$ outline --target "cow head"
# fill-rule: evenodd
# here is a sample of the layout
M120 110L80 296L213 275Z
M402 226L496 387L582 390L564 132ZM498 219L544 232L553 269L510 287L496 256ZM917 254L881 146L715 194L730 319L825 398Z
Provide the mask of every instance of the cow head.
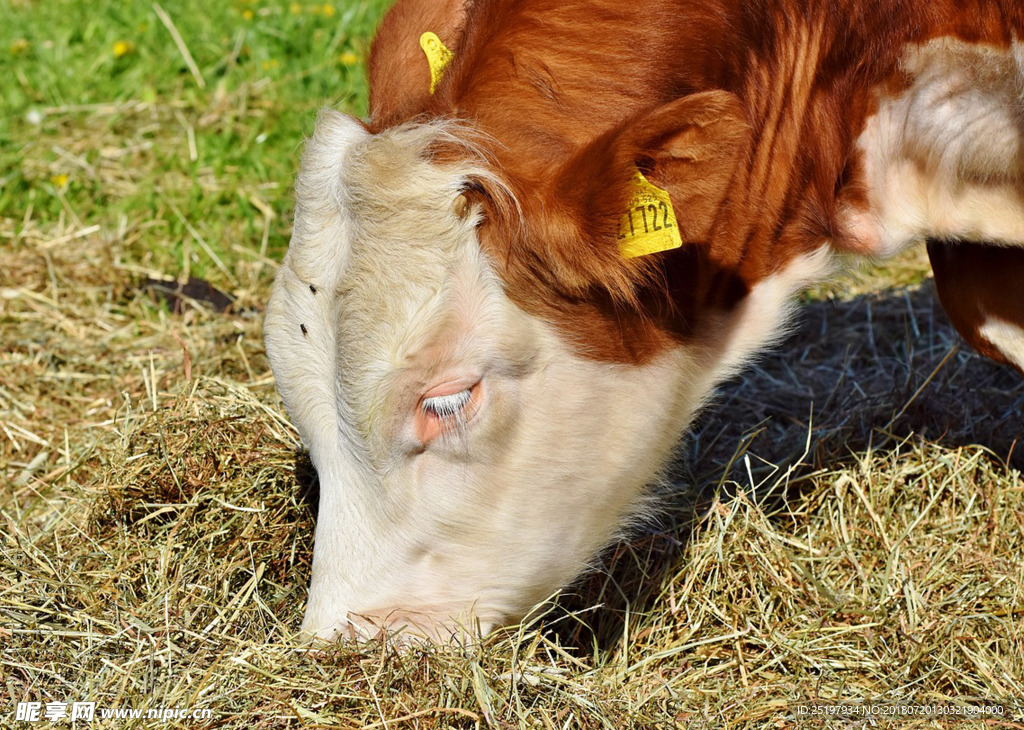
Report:
M616 364L586 357L549 321L512 302L495 261L480 244L489 206L473 191L489 189L492 204L515 210L511 194L458 127L444 121L403 125L372 134L353 118L326 110L307 146L298 180L294 235L270 299L265 326L267 350L282 397L319 473L320 494L311 583L303 630L322 638L374 634L382 628L442 639L474 633L517 619L581 572L637 505L643 487L657 478L682 430L716 383L769 336L791 291L812 276L806 272L752 293L740 308L718 317L713 340L674 345L641 364ZM437 154L440 149L461 148L466 154Z

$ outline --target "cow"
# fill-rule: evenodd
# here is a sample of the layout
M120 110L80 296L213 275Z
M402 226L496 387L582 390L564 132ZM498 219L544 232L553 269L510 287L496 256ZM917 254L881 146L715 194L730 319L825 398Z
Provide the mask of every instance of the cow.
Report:
M1024 370L1024 35L1024 4L1017 0L561 0L400 0L383 20L370 54L370 113L366 121L324 109L302 155L291 243L273 287L265 322L266 347L280 394L319 474L320 499L304 633L323 639L385 635L465 641L517 620L579 575L644 505L645 488L661 476L678 440L717 386L784 334L796 293L829 277L849 258L890 256L912 245L928 244L941 300L965 338L986 354Z

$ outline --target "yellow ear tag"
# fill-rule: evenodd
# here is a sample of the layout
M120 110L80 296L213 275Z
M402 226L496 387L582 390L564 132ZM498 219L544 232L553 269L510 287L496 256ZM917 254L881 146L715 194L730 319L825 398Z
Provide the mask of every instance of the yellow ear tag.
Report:
M430 67L431 79L430 94L433 95L444 74L454 57L453 53L446 47L434 32L426 32L421 35L420 45L426 56Z
M634 189L628 210L623 216L618 238L621 253L626 258L633 258L682 247L682 240L677 221L668 192L652 184L637 170L632 180Z

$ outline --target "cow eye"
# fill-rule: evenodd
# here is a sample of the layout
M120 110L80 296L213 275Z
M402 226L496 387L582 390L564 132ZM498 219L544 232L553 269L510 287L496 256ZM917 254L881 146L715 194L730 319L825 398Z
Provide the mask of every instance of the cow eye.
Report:
M422 404L422 410L443 420L447 420L455 417L462 413L471 400L472 396L470 388L453 394L432 397L423 399Z

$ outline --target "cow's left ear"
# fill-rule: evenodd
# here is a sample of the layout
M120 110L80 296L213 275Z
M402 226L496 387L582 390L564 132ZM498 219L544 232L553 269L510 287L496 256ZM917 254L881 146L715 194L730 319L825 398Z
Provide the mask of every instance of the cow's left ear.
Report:
M639 114L597 139L563 166L553 198L563 201L586 232L585 236L607 252L620 230L620 224L636 191L636 171L640 171L649 182L669 193L683 242L701 242L709 240L713 223L727 195L737 164L749 150L750 128L738 97L728 92L717 90L692 94Z
M503 230L516 230L514 226L497 226L484 233L506 268L503 275L512 290L532 291L537 284L560 292L565 296L587 298L595 288L606 290L614 300L636 304L639 291L657 275L659 258L627 251L623 244L624 225L638 190L637 170L653 185L669 193L682 244L710 241L713 225L723 207L739 162L748 155L751 130L738 97L723 90L693 94L636 115L594 140L561 165L548 187L520 185L517 192L533 236L520 240L510 234L498 241ZM651 250L665 250L666 246L652 246Z
M751 128L738 98L729 92L715 90L690 95L661 106L622 131L617 142L617 158L628 174L634 164L651 183L670 192L683 243L709 241L713 223L728 193L738 163L748 155Z

